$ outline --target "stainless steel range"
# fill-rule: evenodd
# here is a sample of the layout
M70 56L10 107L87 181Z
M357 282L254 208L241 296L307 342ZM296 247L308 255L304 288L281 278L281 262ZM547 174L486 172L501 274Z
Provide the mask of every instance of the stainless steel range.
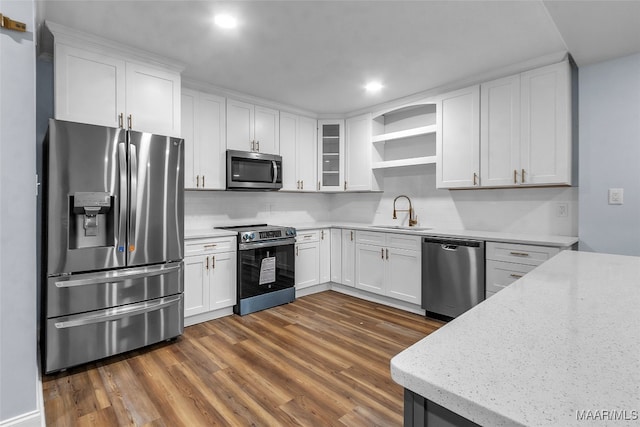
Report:
M295 258L294 253L296 232L295 228L262 224L221 228L238 232L237 293L237 303L234 307L234 313L243 315L290 302L295 301Z

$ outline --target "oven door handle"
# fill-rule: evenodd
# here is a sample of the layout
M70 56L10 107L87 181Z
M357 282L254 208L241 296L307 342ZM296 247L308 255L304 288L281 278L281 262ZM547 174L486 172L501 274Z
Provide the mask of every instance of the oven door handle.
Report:
M270 247L284 246L289 245L295 245L295 239L291 238L293 239L288 239L272 241L251 243L240 243L238 246L238 250L243 251L261 248Z

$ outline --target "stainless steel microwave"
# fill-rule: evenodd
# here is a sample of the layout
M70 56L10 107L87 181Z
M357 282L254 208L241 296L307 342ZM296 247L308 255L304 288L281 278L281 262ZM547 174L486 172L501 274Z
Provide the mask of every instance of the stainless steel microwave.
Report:
M282 188L282 157L278 155L231 150L227 150L227 170L226 189L231 190L278 190Z

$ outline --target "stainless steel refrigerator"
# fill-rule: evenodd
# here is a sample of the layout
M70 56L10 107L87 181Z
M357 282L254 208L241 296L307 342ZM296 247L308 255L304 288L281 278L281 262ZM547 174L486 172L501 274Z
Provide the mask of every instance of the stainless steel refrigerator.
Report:
M48 373L134 349L178 336L183 333L183 321L184 159L183 139L119 129L55 120L51 119L44 146L43 257L41 346L44 372Z

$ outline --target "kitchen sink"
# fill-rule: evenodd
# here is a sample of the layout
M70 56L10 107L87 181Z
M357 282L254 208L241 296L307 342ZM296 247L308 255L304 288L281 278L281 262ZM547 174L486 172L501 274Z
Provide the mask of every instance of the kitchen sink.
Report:
M376 228L387 229L409 230L418 231L430 230L433 228L431 227L421 227L411 226L387 225L373 225L372 227Z

